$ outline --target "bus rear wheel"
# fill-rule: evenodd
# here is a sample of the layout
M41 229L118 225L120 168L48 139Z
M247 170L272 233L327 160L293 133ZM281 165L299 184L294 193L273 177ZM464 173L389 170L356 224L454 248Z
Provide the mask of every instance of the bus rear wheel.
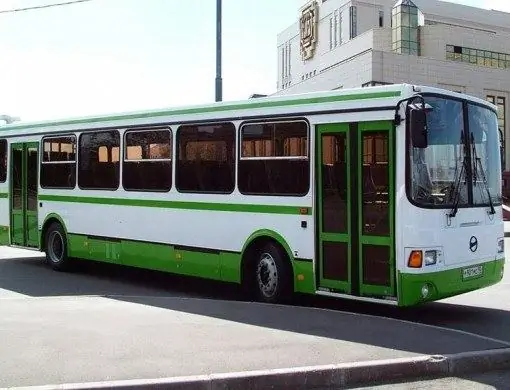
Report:
M267 243L255 252L254 273L254 286L258 300L267 303L284 303L290 300L292 293L292 271L289 263L287 257L279 247L273 243Z
M45 239L46 261L54 270L63 271L69 267L69 263L67 241L65 232L63 228L60 224L55 222L50 225L46 232Z

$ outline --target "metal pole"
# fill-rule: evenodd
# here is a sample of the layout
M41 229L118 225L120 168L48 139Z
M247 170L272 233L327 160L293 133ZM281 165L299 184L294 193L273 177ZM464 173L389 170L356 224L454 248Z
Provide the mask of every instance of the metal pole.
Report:
M217 0L216 21L216 78L215 82L216 88L216 101L222 101L222 81L221 68L222 46L221 36L222 22L222 0Z

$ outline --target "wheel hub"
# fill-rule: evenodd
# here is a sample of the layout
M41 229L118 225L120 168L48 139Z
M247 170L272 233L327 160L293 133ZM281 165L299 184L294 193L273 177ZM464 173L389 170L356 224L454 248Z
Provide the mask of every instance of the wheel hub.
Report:
M278 278L277 267L274 259L269 253L264 253L261 257L258 264L257 271L257 280L260 290L264 296L268 298L272 297L275 293L277 289L278 283Z
M55 263L62 261L64 254L64 244L62 235L57 231L52 231L49 238L48 243L48 248L47 248L50 260Z

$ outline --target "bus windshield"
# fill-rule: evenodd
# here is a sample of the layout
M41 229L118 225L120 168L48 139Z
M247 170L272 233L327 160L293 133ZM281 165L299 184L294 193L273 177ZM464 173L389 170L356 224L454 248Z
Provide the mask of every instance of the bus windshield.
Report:
M410 162L409 189L409 197L418 205L426 207L451 207L496 205L501 203L501 189L499 184L501 179L498 123L496 113L485 107L470 103L464 106L462 101L428 95L424 100L432 108L427 113L428 139L428 147L424 149L411 147L409 155ZM468 199L470 185L472 190L472 200ZM468 115L463 114L466 106ZM469 123L464 123L466 116Z

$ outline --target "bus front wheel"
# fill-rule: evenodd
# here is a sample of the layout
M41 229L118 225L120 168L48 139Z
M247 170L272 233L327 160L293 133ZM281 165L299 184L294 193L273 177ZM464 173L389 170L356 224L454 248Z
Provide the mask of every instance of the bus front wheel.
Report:
M289 263L283 250L273 243L269 242L255 252L254 277L255 275L254 285L258 300L268 303L282 303L286 302L290 299L292 292L292 271Z
M65 270L69 265L66 234L62 226L58 223L52 223L46 231L45 239L46 259L47 262L54 270L61 271Z

